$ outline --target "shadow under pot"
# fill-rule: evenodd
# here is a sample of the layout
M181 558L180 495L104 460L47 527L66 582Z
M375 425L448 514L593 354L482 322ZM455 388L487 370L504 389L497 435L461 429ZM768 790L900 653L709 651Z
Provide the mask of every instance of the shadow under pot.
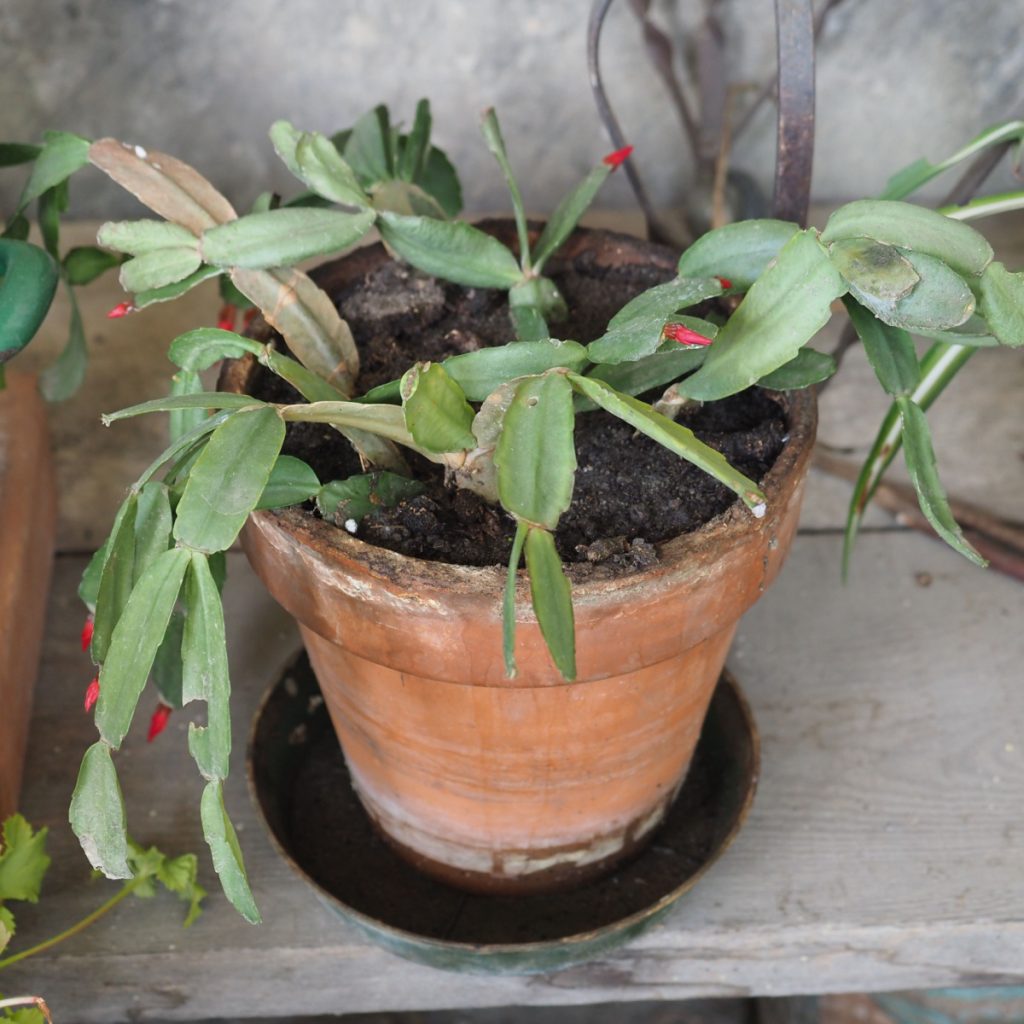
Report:
M738 501L700 528L657 545L656 564L622 574L601 566L569 567L576 623L578 679L566 684L554 668L533 615L525 572L520 572L517 600L517 678L506 678L502 656L503 567L469 567L414 558L372 545L300 508L253 513L242 534L243 546L256 573L279 603L295 617L343 749L355 790L373 822L399 853L428 874L457 887L484 893L522 893L565 888L599 877L648 843L681 786L739 619L778 574L795 533L816 424L816 400L810 391L775 395L788 422L785 444L761 483L768 502L765 517L756 520ZM581 230L559 255L570 259L584 253L597 274L624 261L674 269L666 250L624 236ZM375 245L323 266L313 276L333 295L389 259L383 248ZM225 365L221 388L249 392L260 369L252 357ZM265 340L269 331L258 323L254 335Z

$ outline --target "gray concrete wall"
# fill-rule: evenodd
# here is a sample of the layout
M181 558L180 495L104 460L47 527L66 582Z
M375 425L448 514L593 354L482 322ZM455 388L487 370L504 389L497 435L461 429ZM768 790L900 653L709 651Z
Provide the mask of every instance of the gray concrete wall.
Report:
M1 0L0 25L0 138L32 140L46 127L68 128L94 138L109 133L192 161L243 208L262 188L293 188L267 142L266 129L274 118L287 117L302 127L333 131L381 99L408 119L419 96L428 94L434 105L436 140L448 149L463 175L468 209L502 209L506 206L501 180L475 130L478 114L487 104L497 105L530 208L547 210L606 147L587 87L584 38L588 0L103 0ZM834 13L820 46L818 146L813 193L820 199L852 197L878 191L890 171L922 154L940 158L988 123L1024 111L1024 0L846 0ZM628 0L620 0L609 17L603 52L609 86L659 204L679 204L690 181L690 165L674 113L645 59ZM774 32L771 0L725 0L731 65L736 80L761 80L774 64ZM767 107L735 149L735 163L770 185L774 160L774 117ZM74 211L83 216L132 215L134 206L91 173L75 183ZM657 18L680 37L695 19L698 0L658 0ZM17 171L0 174L0 209L7 208L21 181ZM607 206L630 205L625 181L614 180L602 199ZM1009 170L993 186L1013 187Z

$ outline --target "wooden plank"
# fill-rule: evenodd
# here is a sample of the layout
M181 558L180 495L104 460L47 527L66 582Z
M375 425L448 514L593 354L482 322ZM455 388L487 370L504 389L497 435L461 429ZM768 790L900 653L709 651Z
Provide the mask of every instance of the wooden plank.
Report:
M60 1018L80 1021L169 1020L515 1005L553 1005L635 1000L899 989L1019 981L1024 961L1024 832L1019 812L1024 785L1024 691L1020 684L1022 590L1007 579L975 569L941 546L909 533L866 535L851 586L835 586L837 537L802 535L778 584L742 624L731 662L753 703L764 739L764 774L751 818L732 850L661 925L626 948L590 964L531 979L447 975L401 961L370 946L325 909L274 853L245 794L242 741L261 692L294 648L295 628L261 591L240 557L233 557L226 604L236 703L236 744L229 799L267 925L250 928L215 893L202 920L187 935L178 929L179 905L169 898L129 902L86 934L2 977L4 989L43 991ZM73 591L84 560L64 557L59 564L40 690L32 727L24 810L38 824L51 826L54 865L41 905L23 910L18 944L36 941L94 908L110 887L87 884L88 870L64 822L78 758L95 733L78 707L90 669L76 642L81 615ZM195 813L200 784L185 752L186 715L181 713L158 743L147 747L137 728L119 758L132 832L140 842L200 852L204 882L215 889Z
M0 822L17 808L22 775L22 765L28 740L28 725L44 627L55 540L56 499L45 404L37 393L35 378L8 369L6 388L0 392Z

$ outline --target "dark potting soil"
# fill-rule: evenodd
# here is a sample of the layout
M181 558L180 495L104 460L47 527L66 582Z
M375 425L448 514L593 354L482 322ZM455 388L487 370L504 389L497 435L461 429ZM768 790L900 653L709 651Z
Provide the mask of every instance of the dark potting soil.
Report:
M605 563L625 570L644 567L658 560L654 544L701 527L737 500L732 492L699 469L604 412L592 412L577 416L575 438L578 467L572 504L559 523L555 537L561 556L568 562ZM505 293L496 290L468 289L431 278L405 266L389 261L334 297L342 316L348 321L361 352L360 392L400 377L415 361L437 360L514 340ZM507 564L515 528L510 516L467 491L446 486L441 468L412 454L409 467L425 485L424 494L363 518L357 534L362 540L411 556L464 565ZM763 391L751 389L741 394L685 413L678 420L752 479L761 480L782 450L787 428L782 408ZM636 294L671 277L671 272L655 266L603 266L586 253L548 268L571 309L568 322L551 326L554 334L586 344L602 334L610 317ZM324 482L361 472L358 459L348 442L329 426L317 424L290 424L284 451L309 463ZM279 379L262 370L255 382L255 394L272 401L294 401L295 393Z

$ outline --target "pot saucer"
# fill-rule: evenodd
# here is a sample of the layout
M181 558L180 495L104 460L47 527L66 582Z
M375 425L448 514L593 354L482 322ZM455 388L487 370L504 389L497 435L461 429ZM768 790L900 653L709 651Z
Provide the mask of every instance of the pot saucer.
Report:
M305 653L299 654L265 696L254 722L248 754L249 785L280 853L325 903L370 940L403 957L440 968L481 973L530 973L548 971L586 960L628 940L661 918L704 874L734 839L751 805L759 772L760 748L753 717L737 683L728 671L721 674L685 784L652 842L632 860L597 882L564 893L512 897L469 895L426 877L400 859L377 833L352 790L347 768Z

